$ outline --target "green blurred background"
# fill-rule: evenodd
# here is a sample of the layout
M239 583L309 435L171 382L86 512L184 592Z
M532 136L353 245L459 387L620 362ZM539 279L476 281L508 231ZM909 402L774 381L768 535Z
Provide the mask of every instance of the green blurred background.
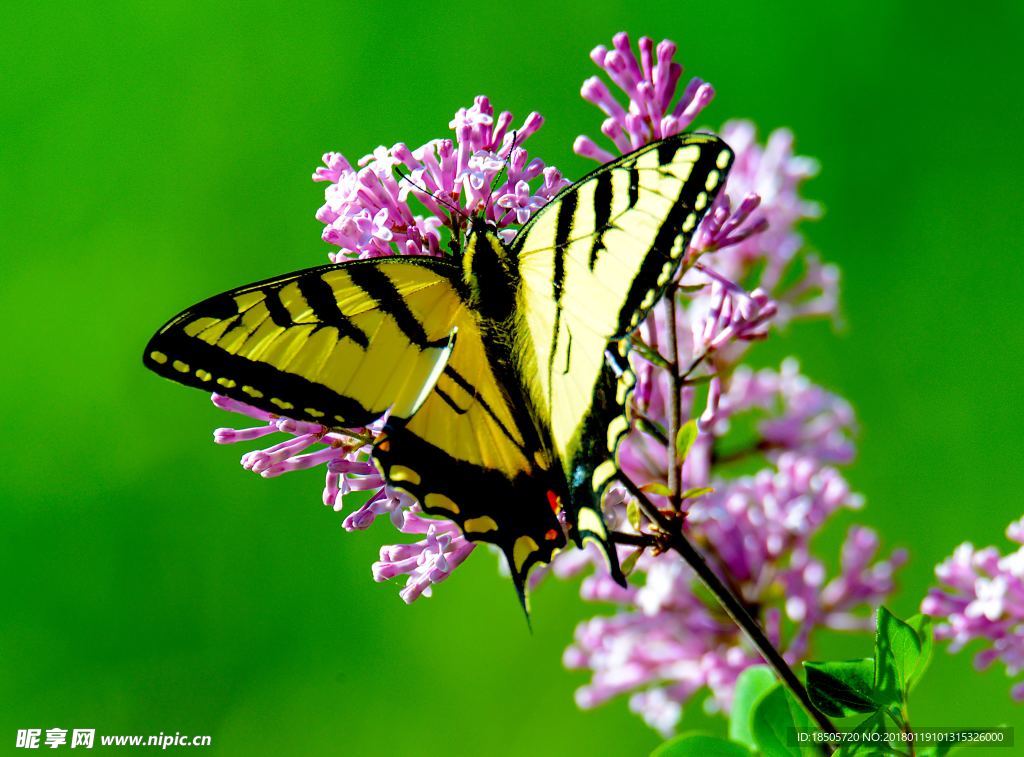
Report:
M820 159L824 171L807 189L828 213L806 232L814 246L843 267L845 328L800 324L756 352L761 363L797 353L809 375L853 400L863 426L859 460L847 473L869 505L857 518L913 552L893 609L912 614L930 581L932 566L963 540L1004 545L1003 528L1022 512L1020 266L1022 12L1020 3L948 4L943 11L901 3L672 3L592 2L574 7L531 1L505 5L306 3L23 3L6 7L0 35L0 231L4 264L2 309L4 432L0 437L2 616L0 623L0 744L13 747L17 727L95 727L100 733L209 733L222 754L342 752L348 754L644 754L659 741L620 701L588 713L576 709L571 692L586 679L559 662L576 622L600 609L579 602L574 584L547 583L534 597L534 634L528 633L511 587L482 552L430 598L407 608L392 584L375 584L368 569L389 529L346 535L339 515L320 505L320 471L263 481L236 464L246 446L214 447L209 431L232 421L200 394L164 382L141 368L141 348L165 318L208 293L326 260L314 213L324 188L308 179L322 152L335 148L356 159L380 143L418 143L445 133L452 112L482 92L521 117L536 108L548 121L529 149L573 176L590 167L569 149L577 132L597 133L598 113L578 97L579 84L595 71L586 54L620 29L678 41L687 72L711 80L719 94L702 123L749 116L764 129L791 126L800 152ZM939 655L911 710L918 725L1024 725L1001 670L975 675L968 656ZM861 656L869 639L823 637L818 656ZM693 705L684 725L722 728ZM827 556L850 518L843 518L820 544Z

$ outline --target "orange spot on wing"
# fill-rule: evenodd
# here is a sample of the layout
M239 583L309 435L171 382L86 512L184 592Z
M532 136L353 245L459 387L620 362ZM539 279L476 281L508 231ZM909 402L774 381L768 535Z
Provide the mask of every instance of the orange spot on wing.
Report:
M553 512L557 515L561 508L561 499L554 491L550 490L547 493L548 502Z
M558 537L558 532L554 529L549 529L545 535L545 540L554 540Z

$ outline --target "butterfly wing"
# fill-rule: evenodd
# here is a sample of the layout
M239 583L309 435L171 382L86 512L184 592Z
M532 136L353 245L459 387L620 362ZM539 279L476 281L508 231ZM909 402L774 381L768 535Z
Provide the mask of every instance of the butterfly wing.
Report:
M552 441L569 482L576 537L597 540L617 572L615 553L608 541L598 503L601 492L615 474L614 452L628 429L623 406L635 380L626 360L609 349L609 343L630 334L658 300L678 269L691 235L723 182L733 154L721 140L710 135L688 134L658 141L603 166L559 194L522 229L512 243L521 281L517 305L526 347L520 356L533 403L549 421Z
M187 385L218 392L273 413L337 428L363 426L382 416L390 407L396 416L410 417L424 400L423 387L429 389L450 355L457 305L449 281L432 267L413 260L398 267L369 261L313 268L253 284L209 298L172 319L151 340L144 354L144 364L161 375Z
M224 394L269 412L337 428L366 425L390 411L383 435L373 454L389 483L414 495L425 511L455 520L469 539L496 543L506 553L521 596L526 573L535 562L546 561L565 541L546 492L564 494L560 471L547 471L531 418L507 388L487 349L479 320L460 295L460 269L436 258L400 257L351 262L310 269L253 284L211 298L176 316L150 340L143 362L160 375L188 385Z

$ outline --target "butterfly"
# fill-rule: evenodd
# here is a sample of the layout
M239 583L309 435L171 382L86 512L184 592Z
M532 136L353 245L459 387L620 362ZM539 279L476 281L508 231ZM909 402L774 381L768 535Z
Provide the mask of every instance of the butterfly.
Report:
M493 543L503 551L524 608L526 579L532 566L548 562L569 540L596 542L617 581L625 583L600 505L605 490L618 474L615 452L630 428L629 398L636 380L628 361L628 338L669 286L681 264L691 236L723 184L734 154L722 140L707 134L683 134L657 141L604 165L557 194L506 243L481 219L471 219L461 254L444 257L393 256L324 265L269 279L213 296L177 315L155 334L144 351L144 364L160 375L186 385L217 392L275 414L339 429L363 426L388 416L370 454L390 486L414 496L426 513L454 520L469 540Z

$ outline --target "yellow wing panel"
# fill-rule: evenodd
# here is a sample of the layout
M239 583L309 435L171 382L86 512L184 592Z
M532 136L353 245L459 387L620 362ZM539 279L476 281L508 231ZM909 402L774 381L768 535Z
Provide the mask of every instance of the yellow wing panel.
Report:
M609 341L628 335L660 296L681 262L682 253L705 210L710 206L732 154L718 138L704 135L680 135L648 146L603 167L559 195L524 228L513 242L521 279L518 308L527 331L532 355L524 358L524 373L533 376L530 389L534 402L551 418L553 443L564 464L570 467L580 431L593 403L593 393L605 365L603 354Z
M718 138L706 135L679 135L645 147L602 167L558 195L526 225L512 243L521 281L517 300L521 344L520 369L534 405L549 422L552 443L570 485L579 533L600 541L614 567L615 559L599 515L592 483L595 469L610 458L622 434L622 399L633 378L620 360L613 368L605 358L609 343L629 335L659 298L678 269L691 235L719 189L733 154Z
M320 267L261 282L208 299L176 317L155 335L146 350L144 362L159 374L186 384L222 393L268 411L337 428L365 425L389 411L400 417L412 416L448 360L456 320L463 307L450 275L457 270L442 261L393 258Z

